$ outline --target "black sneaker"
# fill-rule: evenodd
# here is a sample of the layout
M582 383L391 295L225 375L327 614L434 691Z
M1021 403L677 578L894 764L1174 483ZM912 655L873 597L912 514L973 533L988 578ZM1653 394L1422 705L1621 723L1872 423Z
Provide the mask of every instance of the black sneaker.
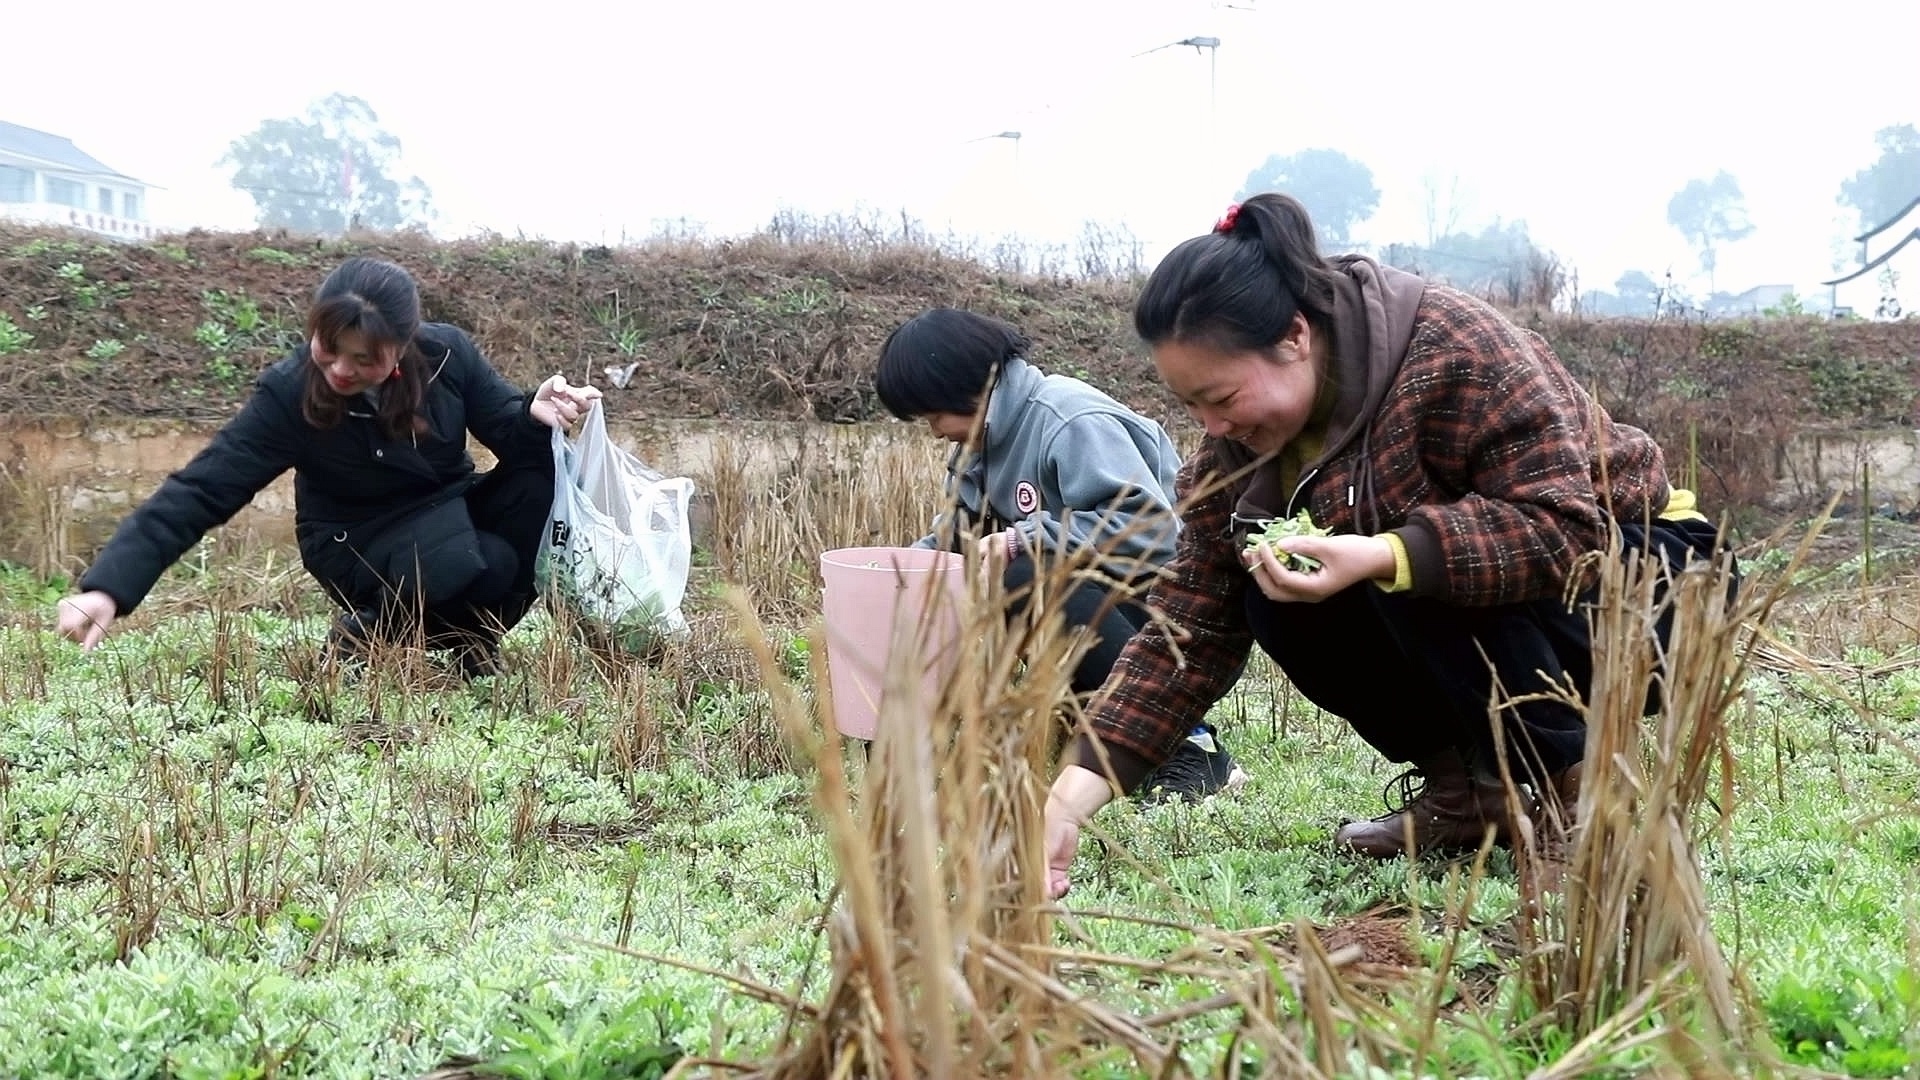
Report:
M1181 741L1173 756L1148 775L1137 793L1141 801L1151 803L1177 799L1194 802L1224 791L1234 791L1246 783L1248 776L1236 763L1220 741L1214 728L1208 726Z

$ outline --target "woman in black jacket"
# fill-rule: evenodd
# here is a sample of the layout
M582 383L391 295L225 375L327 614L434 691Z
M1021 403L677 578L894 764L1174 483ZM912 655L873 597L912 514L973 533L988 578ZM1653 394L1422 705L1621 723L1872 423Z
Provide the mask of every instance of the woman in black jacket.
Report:
M304 566L343 609L328 638L331 652L360 656L372 643L422 636L429 646L453 648L468 676L497 671L499 637L525 614L534 599L533 565L555 493L550 428L565 429L601 394L554 376L529 395L499 376L463 330L421 321L417 285L403 268L377 259L355 258L340 265L318 288L308 315L308 342L262 373L242 410L123 523L78 583L79 593L59 601L59 631L91 650L116 618L135 609L164 572L207 532L228 520L287 468L295 471L296 535ZM498 457L498 467L480 475L466 449L468 432Z

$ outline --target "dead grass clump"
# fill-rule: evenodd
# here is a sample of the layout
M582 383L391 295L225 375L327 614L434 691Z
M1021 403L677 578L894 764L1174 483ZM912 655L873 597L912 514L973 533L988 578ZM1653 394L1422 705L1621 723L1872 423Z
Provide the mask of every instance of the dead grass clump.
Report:
M870 430L828 429L837 433L820 439L798 434L789 457L769 463L757 462L733 443L718 443L704 486L712 498L711 542L715 572L722 580L745 587L759 617L790 627L804 621L816 607L820 553L844 547L905 545L922 535L939 507L945 483L946 444L932 438L904 440Z
M1068 688L1075 647L1056 622L1027 637L1026 665L997 606L998 574L975 583L962 614L962 656L936 702L922 700L914 646L947 598L934 587L920 623L895 626L896 649L884 673L878 737L857 799L842 768L842 747L832 729L829 693L818 693L820 723L795 696L756 627L747 627L776 696L776 707L794 739L811 747L818 772L816 795L839 867L844 901L826 920L834 972L818 1020L777 1052L762 1074L783 1080L847 1075L936 1076L1046 1073L1045 1062L1078 1041L1074 1030L1083 1024L1127 1045L1157 1070L1166 1051L1132 1024L1081 999L1052 977L1041 949L1050 943L1052 922L1045 909L1041 817L1054 712ZM826 687L824 652L815 649L815 687Z
M75 573L79 563L72 536L74 485L71 477L51 476L28 461L0 462L0 557L24 565L42 577Z
M1534 837L1549 858L1521 858L1527 952L1520 964L1535 1004L1579 1042L1551 1071L1564 1076L1633 1045L1663 1041L1672 1060L1694 1074L1746 1075L1772 1051L1761 1012L1716 938L1698 853L1703 830L1725 827L1734 804L1735 761L1728 720L1741 695L1751 647L1782 591L1749 582L1734 596L1729 562L1698 563L1673 576L1656 559L1623 557L1616 546L1599 561L1599 596L1594 614L1594 676L1588 700L1585 766L1570 832L1551 804ZM1665 654L1656 651L1655 625L1664 616L1673 619ZM1642 718L1650 686L1660 691L1660 708L1651 719Z
M1274 927L1239 935L1186 926L1200 944L1177 957L1142 959L1060 948L1053 940L1057 907L1044 900L1043 807L1057 728L1080 714L1069 679L1088 642L1084 632L1067 630L1051 597L1094 570L1071 562L1053 562L1022 597L1005 593L998 557L965 556L968 587L958 602L932 581L917 624L901 611L883 678L877 735L860 781L849 778L845 749L833 727L830 685L816 634L811 704L789 677L744 593L731 594L745 634L756 653L778 718L815 766L815 801L840 873L833 904L822 921L831 967L824 993L811 1001L714 971L744 994L782 1006L790 1021L776 1046L758 1063L687 1060L678 1071L796 1080L854 1077L1069 1077L1128 1058L1143 1076L1191 1076L1176 1031L1194 1022L1219 1022L1229 1031L1228 1074L1239 1076L1249 1056L1268 1062L1259 1075L1331 1075L1353 1055L1382 1064L1403 1048L1386 990L1412 952L1404 922L1342 928L1330 950L1309 924L1290 928L1284 954ZM1130 986L1164 977L1201 978L1222 988L1210 997L1143 1018L1096 1000L1084 985ZM919 657L945 606L959 603L955 668L931 702L922 698ZM1391 973L1361 971L1370 949Z
M1041 835L1050 717L1078 714L1065 683L1080 644L1051 620L1044 594L1008 625L995 573L977 578L963 603L959 668L932 705L917 700L919 671L896 662L888 664L878 740L857 797L846 776L824 693L810 714L780 671L748 608L741 611L785 725L811 751L818 770L816 796L841 873L842 899L825 921L833 975L817 1005L757 988L789 1009L789 1033L763 1064L726 1066L773 1080L860 1076L1071 1076L1122 1051L1144 1075L1190 1075L1175 1031L1203 1016L1224 1018L1228 1053L1220 1075L1336 1076L1361 1067L1426 1069L1440 1052L1440 1019L1464 1007L1493 1043L1549 1028L1572 1037L1572 1047L1538 1075L1566 1078L1625 1061L1676 1074L1741 1075L1765 1064L1771 1047L1743 979L1716 942L1696 850L1707 806L1732 806L1727 715L1738 697L1755 627L1764 624L1780 590L1730 592L1728 565L1696 566L1669 580L1617 552L1601 566L1586 776L1570 840L1550 814L1520 840L1524 913L1512 969L1525 981L1533 1012L1486 1014L1494 995L1470 992L1452 966L1486 869L1486 849L1451 890L1442 951L1431 967L1420 963L1409 919L1380 916L1324 928L1307 924L1234 933L1189 926L1198 944L1168 959L1138 959L1063 949L1051 940L1056 909L1041 903ZM1216 982L1219 993L1146 1017L1097 1002L1083 987L1104 985L1099 968L1133 970L1135 981L1173 975ZM1654 623L1666 613L1675 623L1665 655L1654 655ZM1641 718L1659 661L1662 708L1650 723ZM1560 875L1538 856L1549 839L1558 845Z

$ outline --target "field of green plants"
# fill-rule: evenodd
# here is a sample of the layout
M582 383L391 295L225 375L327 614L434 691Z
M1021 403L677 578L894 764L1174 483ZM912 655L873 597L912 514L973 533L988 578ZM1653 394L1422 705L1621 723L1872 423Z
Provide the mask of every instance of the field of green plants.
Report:
M719 484L722 549L703 552L692 601L696 640L653 665L601 662L540 612L507 638L508 674L465 684L428 656L399 653L354 676L318 664L327 613L284 557L227 544L182 564L100 650L87 655L48 632L65 582L14 566L0 573L0 1010L0 1075L69 1077L734 1076L890 1075L882 1061L906 1037L924 1065L943 1040L888 1010L945 1002L972 1063L1037 1076L1611 1076L1781 1071L1889 1077L1920 1071L1920 736L1920 661L1911 614L1920 586L1903 557L1796 565L1785 546L1750 548L1750 593L1790 584L1758 637L1724 626L1723 655L1744 662L1685 824L1698 881L1709 924L1678 930L1632 898L1677 895L1620 847L1583 850L1571 872L1620 879L1615 940L1570 926L1511 853L1371 863L1330 849L1341 815L1374 813L1391 768L1258 660L1214 719L1254 779L1244 791L1195 806L1115 806L1097 821L1108 842L1085 844L1074 891L1058 910L1002 917L970 910L979 895L1001 896L1033 840L1017 798L1006 812L1010 848L954 872L967 836L937 822L1002 832L952 789L1011 760L1003 751L946 749L909 770L904 749L865 755L808 742L810 558L839 511L789 498L783 522L763 521ZM1573 948L1691 959L1619 985L1568 977ZM904 888L912 860L858 855L927 830L946 888ZM940 964L945 940L957 975L890 985L874 958ZM981 691L988 720L1032 709L997 688ZM977 936L986 925L1018 938L1018 962ZM723 583L758 582L735 606ZM995 773L983 790L1030 791Z

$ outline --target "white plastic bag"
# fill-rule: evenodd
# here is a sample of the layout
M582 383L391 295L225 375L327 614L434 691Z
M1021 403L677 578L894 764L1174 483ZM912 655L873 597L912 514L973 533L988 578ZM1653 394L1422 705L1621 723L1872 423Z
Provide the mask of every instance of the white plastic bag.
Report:
M694 486L691 479L662 477L610 440L600 403L594 403L573 440L557 429L552 433L556 492L546 535L536 561L536 583L549 603L568 611L589 641L644 656L662 641L685 639L689 627L680 609L691 566L691 533L688 512Z

